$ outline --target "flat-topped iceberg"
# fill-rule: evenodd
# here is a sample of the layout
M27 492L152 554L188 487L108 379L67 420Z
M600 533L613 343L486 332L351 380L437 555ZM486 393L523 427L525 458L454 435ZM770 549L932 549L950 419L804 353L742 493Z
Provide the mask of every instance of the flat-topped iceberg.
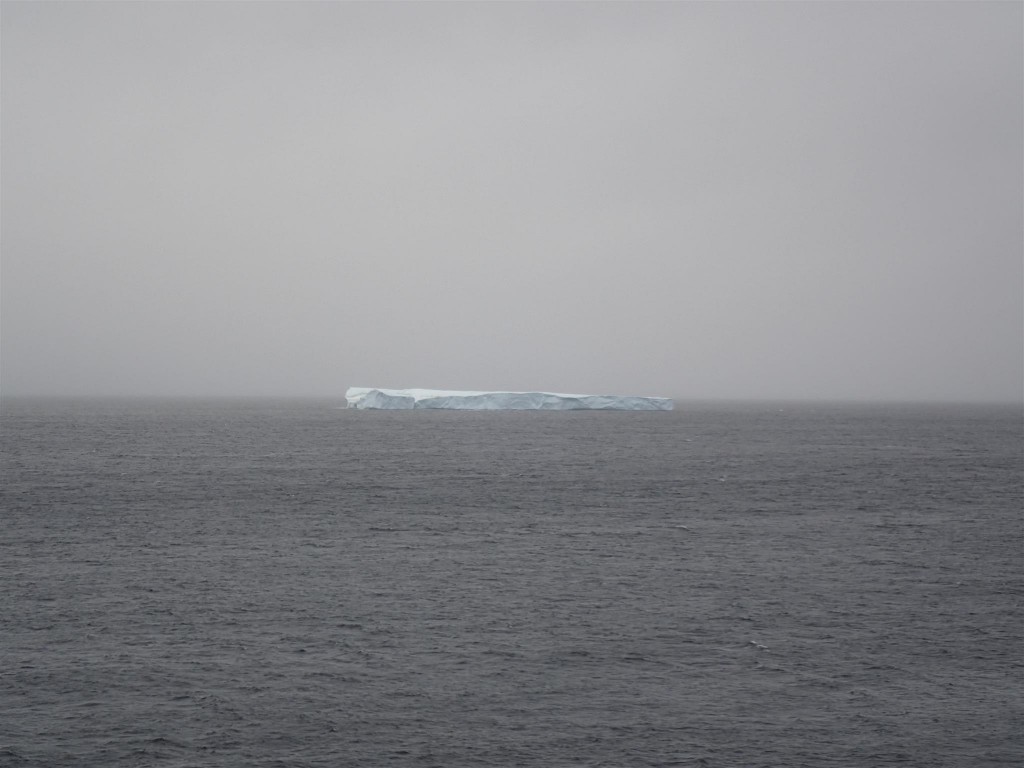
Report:
M524 410L579 410L583 409L647 411L652 410L672 410L673 402L670 398L652 397L567 394L542 392L457 391L418 389L389 389L350 387L346 392L347 407L358 409L391 409Z

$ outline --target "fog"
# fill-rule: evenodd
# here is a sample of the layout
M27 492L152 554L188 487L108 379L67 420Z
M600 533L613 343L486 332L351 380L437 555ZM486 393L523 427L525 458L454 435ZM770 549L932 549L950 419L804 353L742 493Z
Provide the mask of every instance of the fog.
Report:
M342 395L347 386L521 389L697 398L1020 400L1024 391L1023 6L1019 3L2 3L2 260L0 264L0 394L12 395Z

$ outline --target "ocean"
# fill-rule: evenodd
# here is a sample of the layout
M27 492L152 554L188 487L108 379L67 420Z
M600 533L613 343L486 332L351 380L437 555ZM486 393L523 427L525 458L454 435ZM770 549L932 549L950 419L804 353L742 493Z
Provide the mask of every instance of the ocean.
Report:
M3 400L0 412L0 766L70 767L461 766L1016 766L1024 763L1024 513L1024 418L1019 406L686 403L671 413L347 411L338 400Z

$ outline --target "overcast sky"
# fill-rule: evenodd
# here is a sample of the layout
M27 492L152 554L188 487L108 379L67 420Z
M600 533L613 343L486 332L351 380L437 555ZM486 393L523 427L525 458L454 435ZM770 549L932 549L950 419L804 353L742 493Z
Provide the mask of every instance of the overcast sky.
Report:
M525 389L706 398L1021 399L1024 386L1023 4L1003 3L96 3L2 3L2 299L0 393L12 394L342 395L347 386Z

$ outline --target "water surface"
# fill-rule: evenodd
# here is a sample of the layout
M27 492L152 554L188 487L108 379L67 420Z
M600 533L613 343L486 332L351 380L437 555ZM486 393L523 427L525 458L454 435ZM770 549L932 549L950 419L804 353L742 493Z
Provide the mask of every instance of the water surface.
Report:
M1022 730L1022 421L1019 407L678 404L675 412L354 412L318 401L3 401L0 517L0 766L880 766L1018 765L1024 757Z

